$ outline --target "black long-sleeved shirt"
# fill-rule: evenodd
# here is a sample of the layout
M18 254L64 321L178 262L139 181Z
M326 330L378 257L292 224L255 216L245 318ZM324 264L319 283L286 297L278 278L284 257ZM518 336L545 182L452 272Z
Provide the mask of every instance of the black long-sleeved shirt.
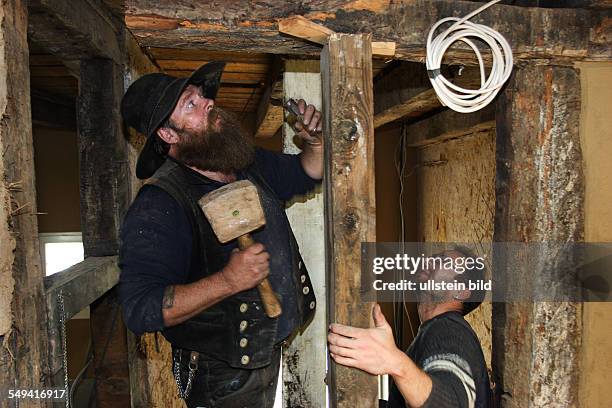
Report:
M407 352L408 356L422 369L429 375L432 381L432 387L430 395L422 408L484 408L489 407L490 397L490 388L488 375L484 358L479 341L469 325L458 312L447 312L433 318L422 324L417 335ZM405 401L394 383L390 391L388 408L405 408Z
M136 334L147 332L161 331L165 329L161 308L164 291L167 286L187 283L190 267L192 244L192 229L187 213L172 196L157 186L144 185L125 217L121 232L121 242L119 258L121 273L118 288L124 319L128 328ZM283 313L279 318L278 335L280 341L291 332L298 319L291 279L285 273L290 262L289 233L282 220L267 220L266 226L252 235L266 246L270 252L270 282L280 296ZM310 178L304 171L298 156L278 153L257 149L255 159L261 175L274 192L279 200L284 201L313 189L317 181ZM201 183L197 180L205 177L190 169L185 168L201 190L203 195L225 184L207 179ZM235 241L223 246L227 256L236 246ZM239 179L245 176L238 174Z

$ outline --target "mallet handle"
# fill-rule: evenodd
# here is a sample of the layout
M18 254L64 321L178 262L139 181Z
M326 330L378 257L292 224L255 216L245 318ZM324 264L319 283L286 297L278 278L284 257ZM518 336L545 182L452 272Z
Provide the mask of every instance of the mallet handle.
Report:
M265 278L258 286L258 290L263 303L264 309L267 316L271 318L275 318L281 315L282 311L281 305L267 278ZM245 234L238 237L238 245L240 250L244 250L256 243L250 234Z

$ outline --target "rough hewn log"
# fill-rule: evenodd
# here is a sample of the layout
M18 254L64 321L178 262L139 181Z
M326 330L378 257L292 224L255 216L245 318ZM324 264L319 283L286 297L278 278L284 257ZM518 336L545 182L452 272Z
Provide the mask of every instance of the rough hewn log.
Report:
M54 386L63 387L63 358L62 341L60 329L60 311L59 294L63 296L64 321L67 321L80 311L88 306L117 284L119 275L119 270L117 266L117 257L91 257L76 265L64 271L49 276L44 279L47 310L47 324L49 335L49 360L51 380Z
M322 53L321 64L325 142L325 171L326 262L328 281L329 321L361 327L370 327L372 323L371 311L373 304L363 298L368 295L361 290L361 282L364 278L356 265L360 265L361 242L374 242L376 234L376 216L374 184L374 143L371 38L370 34L358 35L332 34ZM331 390L330 397L334 406L350 408L371 407L377 404L377 378L360 371L331 363L328 384Z
M75 100L55 95L39 90L31 90L31 97L32 123L35 125L57 128L76 130L76 115Z
M612 0L502 0L499 4L505 4L524 7L538 7L561 8L592 8L597 9L612 8ZM490 0L468 0L483 3L485 3Z
M0 349L0 387L3 391L3 405L13 407L24 401L8 400L5 393L7 389L40 389L48 385L48 367L47 358L48 340L45 328L45 308L43 286L43 273L39 251L33 148L30 108L30 85L28 67L27 21L28 16L26 2L19 0L9 0L0 2L0 206L0 340L3 345ZM25 403L30 407L47 406L47 400L30 400Z
M363 1L333 0L322 2L313 0L298 2L290 0L265 0L254 3L244 0L226 3L212 9L207 3L195 3L185 0L164 3L148 0L132 0L126 7L126 23L143 46L186 48L302 55L307 54L316 55L320 54L320 47L278 34L278 18L301 15L334 31L347 33L373 32L379 41L394 41L397 46L395 58L422 62L425 54L425 39L431 26L442 17L464 15L478 7L473 2L452 0L420 0L393 2L389 0ZM516 60L539 58L548 59L611 59L610 11L570 9L544 9L495 5L472 21L486 24L502 33L512 44ZM447 52L448 62L475 62L472 53L464 48Z
M412 147L422 146L447 140L484 131L488 131L495 128L495 105L492 104L479 111L467 114L460 113L447 109L442 112L419 121L406 127L404 131L407 137L406 140L407 146Z
M123 135L118 109L123 92L123 80L121 68L110 60L100 59L82 60L81 67L81 85L78 100L78 126L80 154L81 206L81 220L85 256L104 256L115 255L118 250L118 235L122 218L128 206L129 185L125 182L128 178L126 141Z
M410 64L399 67L383 77L376 83L375 92L375 111L374 124L376 128L397 120L402 120L414 119L444 108L432 87L423 64ZM470 89L477 89L481 83L477 68L470 68L463 70L462 75L458 75L457 67L450 68L445 66L443 69L445 77L457 85Z
M117 62L121 62L122 54L117 35L118 31L106 11L101 7L94 8L91 2L85 1L51 0L31 0L29 4L30 16L28 33L33 41L50 52L68 60L74 60L83 58L100 57L108 58Z
M551 66L532 66L516 70L507 88L500 97L496 116L497 134L496 163L496 204L494 241L559 243L582 241L584 233L584 184L579 132L580 110L580 80L575 69ZM495 303L493 313L493 369L505 395L505 406L514 408L533 406L572 407L578 405L579 353L581 333L581 306L575 303L524 302L520 303ZM493 268L496 274L504 274L507 286L515 282L540 293L548 293L552 290L569 290L561 285L550 287L550 282L569 282L575 269L572 265L573 259L564 260L569 264L547 269L543 264L558 265L558 254L543 244L539 259L508 258L507 262L496 258Z

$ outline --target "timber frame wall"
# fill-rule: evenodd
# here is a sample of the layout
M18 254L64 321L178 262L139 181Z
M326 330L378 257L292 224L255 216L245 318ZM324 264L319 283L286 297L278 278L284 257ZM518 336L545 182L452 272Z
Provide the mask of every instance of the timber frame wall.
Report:
M40 388L50 385L62 386L58 334L53 328L58 319L56 295L63 292L67 319L84 307L92 303L92 321L100 321L100 333L93 332L94 349L106 343L104 322L113 320L117 305L112 289L117 280L116 257L118 225L132 195L128 174L128 152L117 112L127 70L133 70L133 60L148 61L146 55L125 55L132 35L97 2L34 0L5 0L0 7L0 118L0 162L1 188L0 225L3 316L0 325L4 348L0 353L3 364L0 387ZM609 9L549 9L499 5L476 19L508 35L517 63L515 74L498 102L495 117L497 129L495 241L574 241L583 239L582 157L577 140L578 76L573 66L577 61L610 61L612 54ZM383 118L376 122L371 93L370 38L366 35L332 35L323 53L324 103L327 113L339 114L340 121L327 116L326 187L328 281L332 284L328 318L350 324L368 326L370 305L350 296L359 284L347 276L344 262L357 256L356 243L374 239L373 146L374 126L382 125ZM34 40L65 61L78 61L81 79L86 82L79 95L78 122L82 166L81 193L85 245L88 258L82 263L43 282L38 253L32 146L26 29ZM494 309L494 367L497 381L504 393L504 406L574 406L578 379L579 304L568 304L503 305ZM220 17L210 18L205 26L156 30L159 15L170 27L176 11L143 0L134 2L125 22L142 46L182 46L206 49L318 55L321 48L275 34L275 7L265 7L241 16L254 24L235 26ZM334 14L311 8L314 17L333 30L352 33L355 27L376 33L376 40L396 41L398 59L421 62L424 55L424 39L430 26L441 17L473 11L474 3L468 1L434 0L392 4L376 0L364 11L341 3ZM115 406L118 401L147 401L148 396L136 395L134 385L130 397L125 332L119 319L110 341L114 346L106 365L97 368L98 407ZM332 367L332 405L342 407L370 406L377 393L373 377ZM473 64L470 54L460 50L448 53L450 61ZM520 321L526 338L520 343L513 336ZM498 265L503 268L516 268L523 276L529 272L525 265ZM186 20L203 13L197 9L184 11ZM289 15L301 13L287 4L282 11ZM342 169L351 168L360 177L346 177ZM573 189L559 192L554 185L573 185ZM236 39L250 37L246 45ZM356 98L355 90L360 89L364 94ZM540 327L538 339L531 336ZM42 400L27 405L45 405ZM598 2L581 2L596 7Z

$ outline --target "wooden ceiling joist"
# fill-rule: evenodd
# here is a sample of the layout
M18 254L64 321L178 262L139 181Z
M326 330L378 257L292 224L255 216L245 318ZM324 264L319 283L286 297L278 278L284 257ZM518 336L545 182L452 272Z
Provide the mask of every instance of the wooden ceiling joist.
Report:
M278 21L279 32L309 41L322 45L326 44L330 36L334 31L320 24L315 23L308 19L300 15L295 15ZM393 57L395 53L395 43L391 41L381 42L371 42L372 56L383 57Z
M53 0L33 0L29 1L28 32L29 38L51 53L67 60L75 60L87 57L98 57L109 58L119 63L122 59L122 52L118 40L116 28L112 25L110 17L102 18L103 11L93 8L89 2L85 1Z
M143 46L161 48L188 48L201 50L267 53L308 56L319 55L321 47L278 33L278 20L299 14L336 32L373 32L379 41L394 41L397 46L394 58L422 62L425 55L425 39L431 26L441 18L468 14L478 6L472 1L445 0L415 1L391 3L387 0L378 0L369 2L335 1L332 9L329 2L310 0L298 2L263 0L246 9L233 2L221 3L217 10L212 10L207 3L153 2L146 0L131 0L126 10L126 24ZM535 8L495 5L472 20L487 25L503 34L512 45L516 60L544 59L567 60L612 60L609 10ZM446 53L447 62L477 63L471 50L454 46Z

